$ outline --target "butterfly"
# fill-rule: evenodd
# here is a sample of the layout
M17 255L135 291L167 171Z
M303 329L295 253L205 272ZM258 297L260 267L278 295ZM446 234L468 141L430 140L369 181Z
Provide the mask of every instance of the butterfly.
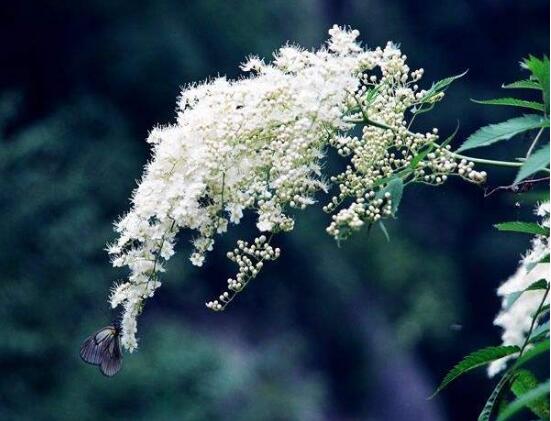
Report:
M107 377L111 377L118 373L122 365L122 354L120 344L120 328L115 325L109 325L99 330L85 340L82 344L80 350L80 356L83 361L89 364L99 366L100 372Z

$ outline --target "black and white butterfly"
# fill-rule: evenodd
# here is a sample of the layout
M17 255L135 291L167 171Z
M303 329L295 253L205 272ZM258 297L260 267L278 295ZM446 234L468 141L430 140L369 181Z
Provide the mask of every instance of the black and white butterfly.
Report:
M120 330L118 326L110 325L99 330L85 340L81 346L80 351L80 356L84 362L94 365L99 366L100 372L107 377L112 377L121 369L122 363L122 354L120 344Z

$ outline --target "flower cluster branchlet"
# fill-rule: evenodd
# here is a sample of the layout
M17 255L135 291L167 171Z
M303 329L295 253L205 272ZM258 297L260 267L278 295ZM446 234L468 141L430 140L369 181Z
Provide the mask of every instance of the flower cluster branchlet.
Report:
M390 42L384 49L376 48L372 58L381 70L381 77L364 73L360 76L360 87L348 97L350 114L344 119L362 125L362 136L352 136L346 133L335 135L328 142L342 156L350 159L350 163L342 173L332 177L330 181L337 185L338 191L323 209L332 214L345 203L351 203L333 216L327 232L338 240L348 237L352 231L359 229L365 224L374 222L392 214L390 201L377 194L392 177L399 176L406 182L419 182L434 185L443 184L450 175L457 175L470 182L481 183L486 180L486 173L476 171L472 162L454 157L449 145L440 147L437 128L425 133L415 133L410 130L411 121L406 121L406 110L420 109L424 104L433 104L443 99L443 92L435 93L419 89L417 84L424 72L423 68L411 72L406 63L406 57ZM431 149L419 159L421 151Z
M405 56L391 42L383 48L368 51L357 42L358 31L333 26L326 46L314 52L287 45L277 51L271 64L257 57L250 57L241 67L249 76L232 82L223 77L184 88L179 99L176 125L155 128L147 138L152 147L152 157L132 198L132 209L115 224L119 239L108 248L115 266L129 266L130 274L127 280L115 286L110 299L112 306L123 306L121 344L130 351L136 348L136 318L142 310L144 302L160 285L158 273L164 271L164 264L174 253L176 234L185 229L193 234L191 263L201 267L217 236L227 231L230 225L239 223L247 211L256 214L259 237L251 243L242 242L227 256L239 266L239 273L228 281L228 290L205 305L212 310L222 310L259 272L266 261L278 258L280 251L270 246L268 239L274 233L293 230L294 220L289 214L289 209L303 209L315 203L316 194L334 188L336 192L324 209L334 215L327 231L339 240L365 225L393 214L393 196L383 189L392 178L400 177L405 184L414 181L438 185L454 174L472 182L483 182L485 174L474 170L472 163L457 159L450 150L439 145L438 132L418 133L411 132L411 123L417 111L442 99L444 92L418 89L423 69L410 71ZM332 177L322 172L324 156L330 148L349 161L345 171ZM410 121L406 121L406 111L415 111ZM354 127L361 127L361 135L352 135Z
M223 310L236 294L242 290L252 278L256 277L264 265L264 261L271 260L276 260L280 254L280 249L272 247L269 243L269 240L264 234L254 240L253 245L240 239L237 243L237 247L234 250L227 253L228 259L234 262L238 265L239 269L235 279L231 278L227 280L228 286L228 290L219 296L218 300L211 301L206 304L208 308L217 311Z

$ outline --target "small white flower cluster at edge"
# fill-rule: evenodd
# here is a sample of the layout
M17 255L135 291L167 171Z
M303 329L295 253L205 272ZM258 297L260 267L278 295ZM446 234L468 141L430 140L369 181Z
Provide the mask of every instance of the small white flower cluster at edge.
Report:
M119 239L108 247L114 267L129 266L130 272L128 279L114 286L110 298L112 307L123 306L122 325L122 346L131 351L137 347L137 318L146 299L160 286L158 274L164 270L164 264L174 253L176 235L184 229L194 234L191 264L202 266L206 253L213 249L216 235L224 233L230 224L238 224L247 210L257 215L257 227L262 234L251 243L240 242L235 250L227 255L240 266L238 276L228 279L227 291L206 305L212 310L223 310L229 302L261 269L264 261L276 259L281 252L269 244L272 233L293 230L294 220L287 213L290 208L302 209L315 202L315 194L320 191L327 192L329 187L322 173L323 159L328 148L334 147L342 156L351 156L349 165L344 173L332 179L340 191L325 209L330 213L349 198L354 202L338 213L327 231L336 237L390 214L391 202L389 195L376 196L384 178L408 166L416 152L438 140L437 130L425 134L409 132L404 115L406 110L423 102L427 91L419 90L417 83L423 75L422 69L410 72L399 49L389 42L384 49L366 50L357 41L358 31L335 26L329 30L328 44L315 52L288 45L275 52L271 64L252 56L241 68L250 75L234 82L222 77L203 83L186 87L179 98L177 121L174 125L155 128L147 138L152 147L152 157L132 198L132 209L115 224ZM446 148L437 148L417 166L413 175L422 182L440 185L451 172L473 182L482 182L486 174L475 172L470 162L456 162ZM347 135L365 115L387 127L364 126L360 138ZM442 99L441 93L430 98L432 102ZM377 68L380 75L369 74Z
M541 262L549 253L550 248L549 237L540 235L534 237L531 247L522 259L516 272L505 282L499 288L497 292L498 296L502 297L502 308L493 323L503 329L502 338L503 345L511 345L522 346L531 325L533 317L543 299L545 291L541 289L527 291L523 293L510 305L509 300L512 294L522 291L541 279L551 283L550 264ZM546 202L537 207L536 214L542 218L541 225L550 228L550 203ZM514 357L513 355L492 362L488 368L488 373L491 377L503 370L506 366L508 360ZM548 296L545 304L550 304Z

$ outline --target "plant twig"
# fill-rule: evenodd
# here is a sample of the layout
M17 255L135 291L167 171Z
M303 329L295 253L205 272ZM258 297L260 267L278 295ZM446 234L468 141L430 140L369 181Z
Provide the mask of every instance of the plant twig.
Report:
M518 183L505 186L499 186L489 191L486 189L483 197L487 197L500 190L510 191L514 193L520 193L525 192L531 189L535 184L540 182L549 181L551 177L544 177L542 178L527 180Z
M527 333L526 338L522 346L517 359L521 357L525 349L529 342L530 338L531 335L535 326L536 322L543 307L550 290L550 285L548 282L548 284L543 297L539 305L537 310L534 315L528 332Z

